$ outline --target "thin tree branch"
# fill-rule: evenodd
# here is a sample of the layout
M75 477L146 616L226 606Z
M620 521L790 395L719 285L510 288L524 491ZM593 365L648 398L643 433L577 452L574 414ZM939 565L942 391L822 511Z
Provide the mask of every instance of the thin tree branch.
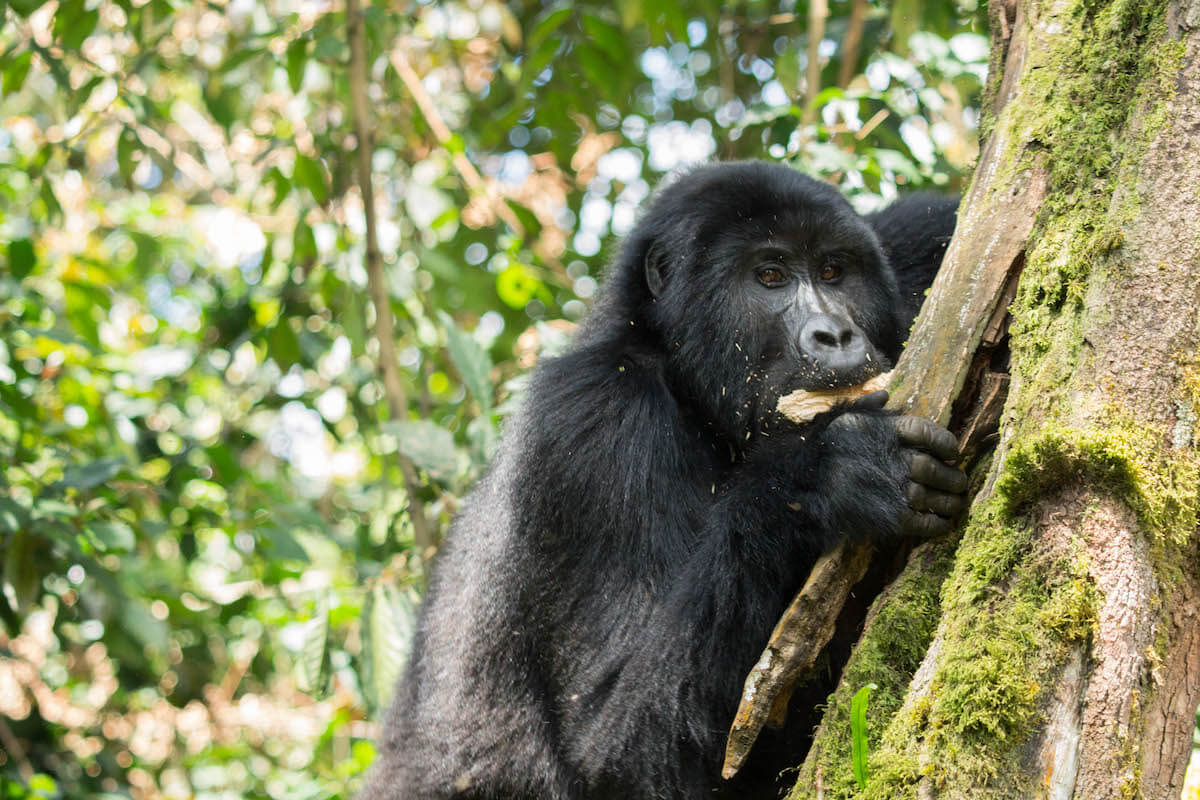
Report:
M804 120L807 124L815 119L816 111L815 101L820 91L821 80L820 75L821 71L819 47L824 36L826 19L828 15L827 0L810 0L808 19L808 37L805 92L806 100Z
M838 86L843 88L847 86L856 73L867 9L867 0L853 0L847 31L842 43L841 61L839 67Z
M495 214L508 225L511 230L519 236L524 236L524 228L510 207L488 185L465 153L451 146L453 133L445 122L402 49L399 45L392 50L390 58L392 64L412 96L438 142L452 153L452 162L470 191L481 194L486 197Z
M35 771L24 750L8 725L3 718L0 718L0 742L16 765L18 772L26 783L33 777Z
M378 365L388 404L390 418L398 421L407 418L408 406L407 395L399 373L394 337L394 321L378 242L371 168L373 147L368 113L366 47L363 17L358 0L346 0L347 29L351 55L349 77L356 141L356 165L365 218L366 265L369 291L376 313L375 333L380 347ZM437 544L423 503L417 492L420 482L415 466L405 455L397 454L409 507L409 517L413 526L415 547L424 565Z

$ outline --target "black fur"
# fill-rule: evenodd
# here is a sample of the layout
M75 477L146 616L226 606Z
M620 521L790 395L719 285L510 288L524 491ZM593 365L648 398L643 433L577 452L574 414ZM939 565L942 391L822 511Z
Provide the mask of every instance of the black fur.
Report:
M765 734L740 777L728 785L719 778L720 754L742 687L776 620L820 554L845 536L886 538L901 534L914 516L934 518L909 504L911 457L933 434L897 435L897 417L879 409L880 400L832 411L803 426L781 420L773 409L779 396L792 389L854 384L892 364L913 316L883 255L893 226L906 251L923 240L924 219L907 229L886 211L877 216L886 245L834 189L777 164L737 163L699 168L660 190L613 265L605 292L568 353L539 366L523 411L510 421L496 462L465 503L438 560L410 663L384 727L378 762L361 797L367 800L773 797L778 771L798 761L808 729ZM932 277L942 249L933 248L929 262L910 265L920 282ZM953 207L943 204L950 220L929 219L938 236L952 226ZM956 481L930 486L957 502ZM833 339L818 359L803 344ZM842 273L836 280L821 281L820 270L830 264Z
M925 192L908 195L866 218L883 243L885 254L897 275L902 298L906 306L906 312L915 317L922 303L925 291L932 282L955 228L958 197Z

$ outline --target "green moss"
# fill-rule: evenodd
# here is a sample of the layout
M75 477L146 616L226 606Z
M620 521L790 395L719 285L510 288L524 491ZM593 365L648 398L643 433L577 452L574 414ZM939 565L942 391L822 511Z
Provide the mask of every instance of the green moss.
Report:
M1196 528L1200 506L1200 463L1191 449L1166 456L1161 446L1167 435L1155 427L1113 417L1101 427L1085 430L1051 428L1025 440L1008 455L1003 474L997 483L996 492L1003 502L1006 515L1016 514L1022 506L1069 481L1084 481L1107 491L1130 507L1137 515L1140 521L1161 543L1184 544Z
M953 576L945 585L938 665L924 698L894 717L871 761L871 781L861 797L915 797L919 781L930 780L935 788L972 786L972 796L1001 798L1021 795L1026 779L1018 765L1031 731L1035 729L1048 687L1040 681L1065 659L1070 643L1091 636L1096 622L1097 597L1079 548L1038 550L1029 523L1007 518L1004 502L997 498L975 514L958 550Z
M794 800L814 797L815 769L820 766L823 776L824 796L830 800L852 797L859 792L851 768L850 702L855 692L864 685L874 682L867 711L867 727L870 747L877 747L883 730L900 707L909 684L930 643L941 613L940 590L950 569L954 543L942 541L913 559L920 567L908 569L877 601L871 612L875 617L845 668L838 689L830 698L824 718L824 732L790 796Z
M1048 193L1037 218L1013 311L1014 370L1033 383L1024 396L1029 407L1017 410L1018 416L1047 416L1062 399L1061 386L1079 362L1083 338L1081 325L1085 296L1097 269L1115 269L1111 254L1124 244L1124 228L1139 208L1135 169L1147 147L1167 122L1167 108L1183 53L1181 43L1167 38L1165 4L1132 1L1107 4L1082 2L1041 23L1064 27L1063 46L1030 54L1031 63L1022 80L1023 95L1012 102L1012 112L1004 117L1013 173L1034 167L1048 171Z

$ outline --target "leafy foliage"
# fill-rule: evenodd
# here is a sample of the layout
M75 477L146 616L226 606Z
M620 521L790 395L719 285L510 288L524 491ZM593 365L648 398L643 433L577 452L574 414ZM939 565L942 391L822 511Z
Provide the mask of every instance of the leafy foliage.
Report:
M609 236L627 231L651 184L666 171L700 158L776 157L840 183L864 209L911 185L957 187L971 162L985 52L976 9L954 2L878 6L833 2L820 38L792 5L663 2L553 5L487 0L366 7L372 159L377 217L407 415L390 419L367 290L364 213L353 160L365 143L352 126L345 8L259 1L194 5L120 0L11 0L0 4L0 676L0 792L8 797L349 797L372 756L372 721L403 666L427 554L414 549L412 515L419 507L439 532L495 449L502 417L519 398L521 373L587 310ZM819 56L818 85L805 86L810 35ZM417 467L417 484L404 485L400 456Z

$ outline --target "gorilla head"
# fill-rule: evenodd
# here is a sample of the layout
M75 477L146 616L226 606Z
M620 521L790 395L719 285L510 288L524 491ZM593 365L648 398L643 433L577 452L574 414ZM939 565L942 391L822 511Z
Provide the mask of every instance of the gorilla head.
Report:
M889 368L899 354L909 321L902 312L897 285L874 232L833 187L777 165L749 162L700 168L678 178L659 191L615 265L606 306L634 311L624 323L643 327L645 347L666 354L666 367L676 391L729 437L741 441L771 413L779 396L797 389L822 390L856 385ZM599 313L592 317L610 323L611 314Z

